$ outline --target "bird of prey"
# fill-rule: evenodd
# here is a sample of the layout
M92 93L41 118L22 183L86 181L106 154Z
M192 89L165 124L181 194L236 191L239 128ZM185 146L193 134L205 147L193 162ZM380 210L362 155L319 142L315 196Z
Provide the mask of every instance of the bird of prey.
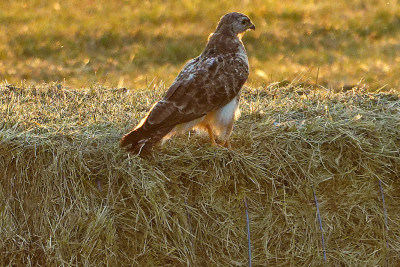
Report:
M239 93L249 74L249 66L247 54L241 39L243 34L250 29L255 30L255 26L247 16L241 13L233 12L222 16L213 34L211 34L205 48L199 56L189 61L178 75L162 99L153 105L145 118L130 132L121 139L120 145L128 150L137 153L150 149L153 145L162 139L166 139L176 133L187 131L193 128L204 130L209 134L212 146L216 146L215 133L222 146L230 147L229 138L233 128L233 124L239 113Z

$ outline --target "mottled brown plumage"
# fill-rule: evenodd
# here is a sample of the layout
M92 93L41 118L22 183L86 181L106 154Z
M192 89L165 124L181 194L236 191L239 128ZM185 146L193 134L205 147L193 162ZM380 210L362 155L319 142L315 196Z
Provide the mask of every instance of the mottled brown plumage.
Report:
M249 29L255 29L254 25L246 15L234 11L222 17L215 31L210 37L206 47L200 55L186 64L166 93L163 99L153 105L147 116L129 133L123 137L120 144L129 151L140 152L151 148L155 143L176 133L188 130L194 127L207 130L213 145L215 144L214 135L214 130L225 146L230 146L228 139L232 130L234 120L238 112L238 95L249 74L249 67L246 52L240 36Z

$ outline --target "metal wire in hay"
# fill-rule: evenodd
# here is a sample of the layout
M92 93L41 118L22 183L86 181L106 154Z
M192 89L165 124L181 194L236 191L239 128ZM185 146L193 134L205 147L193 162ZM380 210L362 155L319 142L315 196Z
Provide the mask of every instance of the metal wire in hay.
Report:
M189 212L188 211L188 205L187 198L185 198L185 199L187 218L189 229L190 234L191 238L191 244L194 255L195 253L195 244L193 230L191 216Z
M253 266L252 265L251 245L250 228L250 223L248 209L246 197L244 199L245 210L246 218L247 233L248 243L248 255L249 267Z
M317 211L318 220L321 233L321 237L322 245L323 257L325 263L326 261L326 250L325 245L324 232L321 217L320 212L319 205L315 191L313 186L311 186L314 198Z
M386 206L385 202L384 191L382 186L382 182L379 178L379 187L381 194L382 203L382 207L384 212L385 233L386 233L385 237L385 241L387 250L386 254L386 265L389 266L389 243L387 238L389 230L388 219Z

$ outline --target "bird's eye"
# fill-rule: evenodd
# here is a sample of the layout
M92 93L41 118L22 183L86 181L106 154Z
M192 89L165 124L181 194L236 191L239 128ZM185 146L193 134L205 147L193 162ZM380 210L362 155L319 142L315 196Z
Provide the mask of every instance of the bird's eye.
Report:
M241 22L243 25L246 24L246 20L242 20L242 22Z

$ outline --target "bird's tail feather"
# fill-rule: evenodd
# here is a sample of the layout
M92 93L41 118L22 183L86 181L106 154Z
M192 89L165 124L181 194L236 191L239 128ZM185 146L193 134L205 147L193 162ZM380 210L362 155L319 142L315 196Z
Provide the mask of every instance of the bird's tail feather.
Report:
M120 142L120 147L125 147L129 151L140 154L142 152L151 148L155 144L159 141L171 131L173 127L166 127L154 129L150 131L146 131L142 128L135 129L130 132L123 137Z

